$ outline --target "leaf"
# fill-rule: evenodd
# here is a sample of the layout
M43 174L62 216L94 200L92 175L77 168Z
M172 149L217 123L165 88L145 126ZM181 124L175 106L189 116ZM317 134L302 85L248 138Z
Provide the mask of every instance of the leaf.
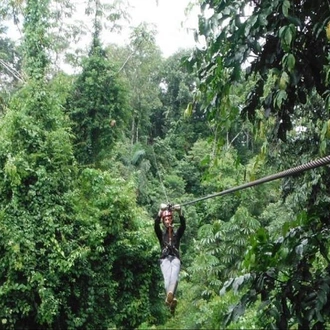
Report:
M329 22L326 27L326 36L329 41L330 41L330 22Z
M279 310L275 307L277 306L273 306L273 307L268 310L270 311L268 311L271 316L275 318L275 320L278 320L280 318L280 314Z
M299 18L300 17L289 15L288 14L287 18L289 21L291 23L295 25L300 27L301 26L301 22Z
M304 251L304 247L308 244L308 239L303 239L301 243L297 246L295 250L298 255L301 256L302 256Z
M285 17L288 17L288 13L290 6L290 4L289 0L284 0L283 4L282 5L282 12Z
M287 61L287 67L289 71L292 71L294 69L295 65L295 58L293 54L288 54Z
M288 46L290 46L293 38L293 36L292 32L290 28L286 28L285 30L284 41L285 39L285 44Z
M319 309L320 311L327 302L327 295L329 290L327 290L327 291L322 289L318 291L317 302L318 311Z
M328 120L327 123L326 137L329 138L330 138L330 120Z
M237 278L236 277L232 286L235 293L238 291L239 286L243 283L244 279L244 278L245 277L241 276Z
M253 15L246 21L246 22L244 34L245 37L248 37L250 33L251 28L252 28L257 21L258 17L259 16Z
M245 274L243 275L242 275L236 278L235 279L232 285L232 287L235 293L237 293L238 290L241 285L246 281L250 279L250 274Z
M288 25L281 27L281 29L279 31L279 35L281 42L281 44L283 48L285 51L289 51L292 41L294 37L295 32L295 28L293 24Z
M278 108L281 108L283 101L287 99L287 95L286 91L282 90L281 90L277 92L275 96L274 102L274 106Z
M188 103L187 107L184 112L184 116L185 118L190 117L191 117L193 108L192 103Z
M322 140L320 144L320 149L319 147L320 155L324 156L325 154L326 156L327 144L326 140Z
M289 76L286 72L282 72L281 77L279 82L279 86L281 90L285 90L286 89L289 82Z

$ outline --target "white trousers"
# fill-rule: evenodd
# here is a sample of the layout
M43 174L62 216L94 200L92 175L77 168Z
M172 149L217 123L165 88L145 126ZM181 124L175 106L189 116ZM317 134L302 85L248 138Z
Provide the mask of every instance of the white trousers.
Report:
M176 257L170 256L167 257L163 259L160 259L160 265L161 269L164 279L166 294L171 291L175 294L179 278L179 275L181 264L180 260Z

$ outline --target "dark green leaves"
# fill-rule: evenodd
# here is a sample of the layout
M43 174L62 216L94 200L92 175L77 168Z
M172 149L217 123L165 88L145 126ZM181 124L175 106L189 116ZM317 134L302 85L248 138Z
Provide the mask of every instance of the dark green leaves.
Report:
M257 84L263 84L268 81L262 88L251 92L256 93L253 103L250 97L245 105L249 115L249 119L253 119L256 111L262 107L278 117L277 137L285 141L287 132L291 130L292 114L296 106L302 101L298 94L302 92L310 94L315 87L321 96L325 91L326 79L324 68L327 63L327 52L328 46L324 32L326 19L329 15L329 8L325 2L321 1L310 3L291 1L287 0L275 1L268 0L248 7L244 6L243 1L233 0L220 4L204 0L203 5L208 4L215 12L210 18L203 17L203 27L214 25L215 29L200 29L199 33L207 39L208 47L204 52L196 52L194 59L201 81L200 89L206 94L205 107L212 114L220 104L226 103L229 91L225 86L239 80L238 70L248 67L247 60L252 66L246 71L248 75L256 74ZM221 57L221 70L215 70L211 64L216 64L215 59ZM275 73L278 80L271 86L269 77ZM230 79L223 78L228 71ZM264 99L268 100L267 104L263 103ZM224 79L223 84L218 83ZM206 88L204 81L208 82Z

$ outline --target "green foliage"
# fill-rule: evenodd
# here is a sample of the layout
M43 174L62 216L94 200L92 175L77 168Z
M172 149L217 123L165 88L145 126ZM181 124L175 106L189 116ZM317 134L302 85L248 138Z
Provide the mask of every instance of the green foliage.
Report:
M45 78L46 70L50 62L47 50L49 50L51 42L47 32L49 25L48 20L50 16L49 11L50 0L46 0L42 2L30 0L27 3L24 15L24 68L29 77L35 79L41 79Z
M143 25L135 29L129 47L109 47L106 54L100 43L101 20L106 6L97 1L89 1L87 11L94 16L93 42L88 57L83 59L83 71L77 76L47 75L52 51L62 49L67 41L61 33L54 40L55 18L70 14L71 7L67 1L58 1L55 11L49 3L31 0L25 6L24 67L29 79L23 88L0 103L9 107L0 122L0 316L4 328L66 329L147 328L162 329L273 328L324 329L329 323L330 280L329 275L329 170L325 167L184 207L188 225L181 245L183 262L178 293L179 302L175 317L171 318L163 303L163 282L158 264L159 250L150 219L163 201L180 203L230 188L303 163L329 152L328 75L328 33L329 7L321 1L254 1L249 8L245 1L201 1L202 10L210 8L209 15L200 17L199 33L206 37L208 48L196 51L192 57L184 50L163 61L154 39L155 32ZM1 57L17 65L12 45L3 40ZM112 6L109 18L115 28L121 12ZM10 5L7 0L1 8L0 15L5 16ZM197 71L197 75L187 70L189 66ZM243 15L248 8L251 15Z
M66 125L59 106L47 91L36 109L35 85L22 91L13 102L12 108L2 122L0 159L1 163L1 251L1 317L10 329L28 324L34 328L52 327L56 328L91 329L117 326L134 327L143 319L161 316L161 312L155 310L152 316L148 307L150 301L158 301L154 279L158 274L150 254L156 259L155 242L142 211L135 208L132 185L120 179L113 178L109 173L87 169L76 178L69 133L65 131ZM49 104L52 110L48 118L40 117L37 126L34 118L40 114L33 109L47 111Z
M308 2L283 0L275 1L257 1L247 5L245 1L235 0L224 2L203 0L201 4L202 10L209 9L209 17L201 16L197 33L205 37L208 43L208 48L204 51L197 51L191 62L198 70L201 83L199 88L210 113L215 113L224 106L230 109L227 105L230 92L230 86L238 81L242 65L248 66L246 71L247 75L256 75L257 83L251 88L242 114L248 116L251 120L255 119L256 111L262 107L267 116L273 114L277 121L276 136L285 141L287 131L293 127L292 115L295 111L295 105L306 102L306 96L315 90L324 97L328 99L326 73L323 69L328 62L327 56L329 44L326 38L325 28L329 19L329 5L323 1ZM265 86L271 76L273 77L271 86ZM248 11L252 12L248 16L244 15ZM229 117L230 113L223 112Z
M104 51L99 44L94 44L91 50L90 55L85 61L83 67L83 71L78 77L73 87L71 95L68 99L67 106L68 113L73 123L73 132L75 136L75 155L81 164L98 164L107 154L120 134L125 124L129 118L127 100L123 85L116 75L116 70L106 59Z
M209 118L230 134L237 131L237 106L243 119L249 119L251 123L241 123L241 127L249 127L258 143L263 143L258 155L247 163L245 177L252 180L263 174L271 173L275 169L287 169L328 153L328 112L323 110L328 108L328 42L325 28L330 20L329 7L325 2L283 1L255 1L249 6L243 1L204 1L200 4L202 9L208 14L200 17L198 33L206 38L207 46L206 50L196 50L189 63L197 71L200 81L194 102L200 101ZM328 298L328 251L323 242L327 241L328 223L327 219L328 187L327 169L312 170L303 175L285 178L280 186L284 201L280 202L278 184L256 187L251 194L244 190L230 199L237 198L237 204L232 204L235 222L239 223L239 211L246 210L245 217L260 221L265 227L249 234L245 245L248 252L244 263L239 259L233 269L232 278L224 284L222 292L229 288L240 294L240 301L222 318L225 326L235 326L238 319L250 308L259 308L255 323L256 327L283 328L323 328L330 322L326 307ZM242 79L243 71L250 80L242 83L248 93L246 99L237 104L231 96ZM242 138L235 146L243 156L246 151L242 146L246 142ZM229 238L233 233L228 232L224 237ZM212 235L208 232L207 239L212 240ZM208 209L216 207L211 202ZM252 14L244 15L248 9ZM241 223L236 232L243 228ZM315 298L319 292L321 299ZM240 181L243 173L237 176ZM243 238L236 237L235 242Z
M67 125L61 111L61 106L54 95L41 82L31 83L17 94L1 123L1 148L0 152L1 194L0 204L1 210L1 225L2 233L1 242L2 258L1 288L2 317L9 327L19 327L28 323L36 326L50 324L59 310L60 298L55 295L53 286L57 281L56 270L51 265L53 257L63 258L58 241L64 228L60 229L60 224L66 222L70 213L70 207L65 196L71 185L71 181L74 174L72 149Z
M194 142L200 138L204 138L209 135L210 131L206 119L205 114L199 106L194 107L191 111L190 116L183 116L185 110L187 106L192 100L192 92L197 84L195 76L189 72L186 66L186 62L189 52L183 50L176 53L164 61L163 65L159 71L160 79L161 83L160 87L160 98L162 102L162 107L157 111L152 114L151 119L154 124L152 134L153 136L166 137L169 143L176 153L176 158L181 159L189 151Z
M252 276L241 282L250 289L243 295L237 307L243 306L247 307L255 302L260 296L260 308L262 312L259 316L260 325L279 328L296 327L301 328L322 326L328 322L329 318L326 301L321 297L328 294L327 284L328 280L327 270L329 264L328 249L324 243L328 240L328 227L327 215L328 211L324 208L326 204L321 189L316 187L327 177L319 178L308 188L315 192L305 194L306 198L316 198L309 212L300 212L294 221L288 214L286 222L282 223L280 230L276 230L279 226L273 227L272 232L262 229L253 238L245 263L248 271L252 272ZM239 311L234 308L228 316L228 321L236 319L233 315ZM302 195L299 190L292 195ZM226 286L232 286L234 282L230 281ZM295 204L294 199L290 198L290 202ZM315 196L316 188L318 192Z
M35 329L48 328L87 329L120 327L133 328L145 320L162 319L163 312L158 306L158 286L159 271L153 261L157 259L156 242L143 211L135 206L134 185L107 172L87 168L79 173L75 161L69 122L63 112L63 105L71 83L61 75L49 85L44 78L46 63L43 52L47 47L47 42L41 38L41 48L37 47L34 33L45 33L46 25L41 24L41 13L47 19L47 3L40 7L32 0L28 5L26 45L34 45L26 55L26 63L30 78L29 83L14 96L1 122L0 171L0 226L2 234L0 241L1 259L0 286L0 318L8 329L28 327ZM116 95L110 95L120 99L121 87L112 88ZM100 139L102 151L106 152L104 140ZM85 87L91 86L95 80L87 80ZM97 74L92 70L91 77L97 79ZM111 105L105 106L105 113L111 109ZM122 115L124 110L114 107ZM97 67L98 61L92 62ZM153 310L148 305L155 305Z
M109 173L93 170L85 170L77 184L77 189L73 196L79 222L83 224L90 224L91 232L81 236L90 248L91 252L89 262L91 267L86 269L86 263L82 265L82 274L78 272L76 282L80 292L88 292L92 286L93 291L82 302L79 313L87 313L86 323L90 328L121 325L126 328L132 328L141 322L141 318L153 318L148 307L150 303L158 298L156 292L154 278L159 276L150 254L156 259L158 252L154 249L155 241L153 234L149 229L142 210L135 209L132 186L119 179L113 178ZM86 270L90 272L87 283L84 274ZM102 309L100 307L105 298L107 303ZM150 269L146 273L145 269Z
M17 88L18 82L22 81L22 77L20 73L21 67L22 57L18 47L17 47L13 41L8 38L0 39L0 58L1 66L0 72L1 76L0 89L1 90L0 97L0 111L4 112L5 105L5 101L9 98L11 92Z
M155 31L151 30L147 25L141 24L131 33L129 46L124 48L108 48L107 51L112 62L117 63L120 68L119 74L124 80L129 90L129 102L132 113L128 123L130 127L130 132L128 135L132 144L137 143L146 143L155 127L157 121L153 121L153 114L162 107L159 96L159 86L161 79L158 73L163 62L160 51L155 42Z
M304 328L312 326L321 326L330 319L327 310L327 296L329 292L327 271L329 259L327 250L322 241L328 239L328 234L323 231L317 232L310 228L311 223L317 224L320 219L310 218L306 214L302 214L297 217L297 223L286 224L283 228L284 236L272 241L265 231L260 231L248 254L249 266L255 272L252 277L244 277L240 284L252 287L242 298L239 306L247 306L255 301L257 296L261 297L260 308L264 311L260 318L260 325L274 328L293 327ZM234 307L228 320L234 317L233 313L239 311ZM225 285L233 286L239 278Z

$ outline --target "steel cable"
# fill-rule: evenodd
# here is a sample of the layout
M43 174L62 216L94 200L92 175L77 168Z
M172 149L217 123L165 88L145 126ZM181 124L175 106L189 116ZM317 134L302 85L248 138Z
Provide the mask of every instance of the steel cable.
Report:
M312 169L329 164L330 162L330 155L327 156L313 161L312 161L284 171L253 181L248 183L231 188L218 193L211 194L194 200L182 203L179 205L184 206L189 205L200 201L231 193L240 190L267 182L268 182L285 177L289 176L308 170Z
M155 163L156 171L158 175L160 183L162 187L165 198L166 198L167 204L169 204L168 197L166 191L166 189L161 176L160 173L156 157L153 145L152 148Z

